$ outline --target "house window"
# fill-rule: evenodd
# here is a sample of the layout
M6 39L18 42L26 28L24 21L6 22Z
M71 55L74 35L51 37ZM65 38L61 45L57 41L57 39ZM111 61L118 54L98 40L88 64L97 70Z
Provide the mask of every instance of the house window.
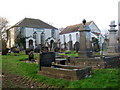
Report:
M65 35L63 35L63 39L65 43L66 42Z
M33 34L33 38L36 39L36 37L37 33L35 31Z
M72 41L72 37L70 33L69 36L69 41Z
M56 30L52 29L51 34L54 39L55 37L55 31Z
M45 35L43 31L41 34L41 45L44 45Z
M79 33L76 33L76 41L79 41L78 37L79 39L78 34Z

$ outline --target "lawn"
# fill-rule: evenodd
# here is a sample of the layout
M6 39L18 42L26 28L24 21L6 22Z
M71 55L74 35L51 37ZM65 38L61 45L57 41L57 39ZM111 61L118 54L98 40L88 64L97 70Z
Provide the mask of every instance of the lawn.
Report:
M59 88L63 87L68 88L114 88L119 87L118 85L119 73L118 75L119 69L99 69L93 70L93 75L92 73L91 77L86 77L85 79L73 81L69 81L61 79L56 79L43 76L37 74L38 70L38 65L33 63L26 63L19 61L22 60L26 59L29 57L23 53L19 53L21 54L15 54L17 55L11 54L10 54L2 56L2 70L10 73L11 74L17 75L30 78L36 80L38 82L43 82L48 85L54 85L54 86ZM38 58L38 56L36 53L35 58Z

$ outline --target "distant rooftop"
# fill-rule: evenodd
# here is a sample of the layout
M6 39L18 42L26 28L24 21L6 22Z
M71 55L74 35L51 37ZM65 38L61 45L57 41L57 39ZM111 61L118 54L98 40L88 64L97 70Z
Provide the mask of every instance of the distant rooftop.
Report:
M54 27L53 26L46 23L38 19L26 18L24 18L24 19L20 21L10 28L15 27L23 27L36 28L41 28L54 29L58 29Z
M79 28L84 24L82 23L79 24L68 26L62 31L61 32L60 34L65 34L73 32L77 32ZM86 25L90 26L89 25L94 21L88 21L90 22L86 22Z

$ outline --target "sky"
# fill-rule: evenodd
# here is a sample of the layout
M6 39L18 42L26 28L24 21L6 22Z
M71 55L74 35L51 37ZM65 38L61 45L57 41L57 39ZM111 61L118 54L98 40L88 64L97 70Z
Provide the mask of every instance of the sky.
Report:
M83 19L86 19L86 21L90 21L93 20L101 31L103 32L106 30L110 29L110 27L109 26L111 21L115 20L117 25L118 19L118 1L120 1L120 0L0 0L0 16L3 17L7 18L9 21L9 25L13 25L24 18L32 18L39 19L45 22L52 24L54 27L59 28L65 28L66 26L73 25L81 23Z

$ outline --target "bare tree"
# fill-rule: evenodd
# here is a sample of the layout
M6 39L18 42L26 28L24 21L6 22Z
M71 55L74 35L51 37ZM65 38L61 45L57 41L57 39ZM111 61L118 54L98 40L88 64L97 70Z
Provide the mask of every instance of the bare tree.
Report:
M8 24L8 20L6 18L2 17L0 17L0 52L1 52L1 50L3 55L7 53L6 48L6 29ZM0 54L1 54L2 53L0 53Z
M5 35L6 31L6 30L8 26L8 20L6 18L2 17L0 17L0 29L1 37L0 38L4 39L5 41L6 35L6 33Z

